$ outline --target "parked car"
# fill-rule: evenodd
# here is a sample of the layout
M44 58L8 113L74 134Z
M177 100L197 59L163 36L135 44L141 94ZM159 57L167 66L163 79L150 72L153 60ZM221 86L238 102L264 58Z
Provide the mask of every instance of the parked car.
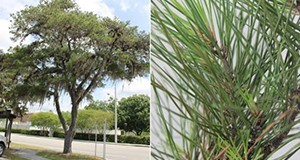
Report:
M8 145L6 138L7 137L5 137L1 135L0 136L0 158L2 156L4 152Z

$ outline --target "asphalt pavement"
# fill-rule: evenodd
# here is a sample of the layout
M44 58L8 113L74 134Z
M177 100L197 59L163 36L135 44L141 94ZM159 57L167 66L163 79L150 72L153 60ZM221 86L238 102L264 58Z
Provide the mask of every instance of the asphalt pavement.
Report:
M123 144L107 143L106 146L106 152L105 156L106 160L149 160L150 158L150 147L146 145L139 145ZM14 134L14 132L11 136L11 142L16 143L28 145L40 147L60 152L63 150L63 139L50 137L28 136L30 135ZM103 157L103 142L98 142L96 146L94 141L88 141L74 140L72 145L72 149L73 153L78 153L90 155L95 155L95 145L96 147L96 155L99 157Z

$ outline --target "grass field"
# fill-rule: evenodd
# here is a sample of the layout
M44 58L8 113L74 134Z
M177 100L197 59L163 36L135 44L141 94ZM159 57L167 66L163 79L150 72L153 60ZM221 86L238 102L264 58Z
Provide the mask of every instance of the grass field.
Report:
M48 150L44 148L26 145L14 143L12 143L11 146L11 148L6 150L3 157L4 157L11 160L27 160L24 158L16 155L13 153L23 149L27 149L32 150L36 152L36 155L46 158L50 160L91 160L103 160L102 158L86 155L74 153L72 154L62 154L61 152L51 151L53 150Z

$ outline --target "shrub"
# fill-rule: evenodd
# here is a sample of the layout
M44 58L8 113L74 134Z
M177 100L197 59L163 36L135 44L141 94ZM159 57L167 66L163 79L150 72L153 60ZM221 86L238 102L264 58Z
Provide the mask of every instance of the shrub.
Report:
M36 130L32 130L18 129L12 129L11 132L13 133L17 133L29 135L44 136L48 136L49 132L49 131ZM0 131L5 132L5 129L3 128L1 128Z
M141 144L144 144L149 145L150 143L150 136L144 136L126 135L121 135L119 136L118 137L118 142L121 143ZM81 140L87 140L94 141L95 139L95 134L91 133L76 133L74 139ZM106 135L106 142L114 142L114 135ZM64 138L64 133L60 132L54 132L53 136L55 137ZM97 141L103 141L103 134L97 134Z
M120 135L122 136L118 136L118 142L123 143L141 144L150 144L150 136L142 136L126 135Z

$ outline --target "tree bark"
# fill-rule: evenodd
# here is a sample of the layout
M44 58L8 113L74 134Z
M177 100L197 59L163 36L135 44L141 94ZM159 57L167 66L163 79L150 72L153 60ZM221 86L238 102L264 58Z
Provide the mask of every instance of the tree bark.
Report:
M67 131L67 127L66 122L64 118L60 109L59 96L58 89L58 85L56 85L54 91L54 100L57 113L60 121L62 125L63 129L66 134Z
M73 130L70 130L70 129L65 133L64 146L63 153L66 154L72 153L72 145L73 139L75 135L75 131L73 127Z
M72 144L74 137L76 133L76 124L78 109L78 104L77 106L72 105L71 118L71 123L68 130L65 133L64 146L63 153L66 154L72 153Z
M76 124L79 104L82 100L88 94L92 88L94 88L97 82L97 80L101 75L103 72L107 60L105 60L101 67L93 77L91 81L84 90L81 86L86 82L84 81L81 83L76 88L76 85L69 84L67 91L69 93L71 100L72 104L71 117L71 121L69 126L68 127L60 109L59 98L58 89L58 85L55 86L54 96L54 100L56 105L56 109L58 114L59 119L63 127L65 134L64 145L63 154L67 154L72 153L72 145L73 139L76 133Z
M60 121L64 130L65 135L64 144L63 153L66 154L72 153L72 142L74 137L76 133L75 130L76 132L75 126L77 118L78 107L79 106L74 103L74 94L70 94L72 101L71 121L71 123L69 127L68 127L60 109L59 97L58 90L58 86L55 86L54 97L55 104L57 113Z
M68 129L65 133L64 146L63 154L67 154L72 153L72 145L73 139L76 133L76 124L78 112L79 103L76 103L77 98L75 92L71 89L69 89L69 93L71 98L72 104L71 117L71 121L70 125Z

